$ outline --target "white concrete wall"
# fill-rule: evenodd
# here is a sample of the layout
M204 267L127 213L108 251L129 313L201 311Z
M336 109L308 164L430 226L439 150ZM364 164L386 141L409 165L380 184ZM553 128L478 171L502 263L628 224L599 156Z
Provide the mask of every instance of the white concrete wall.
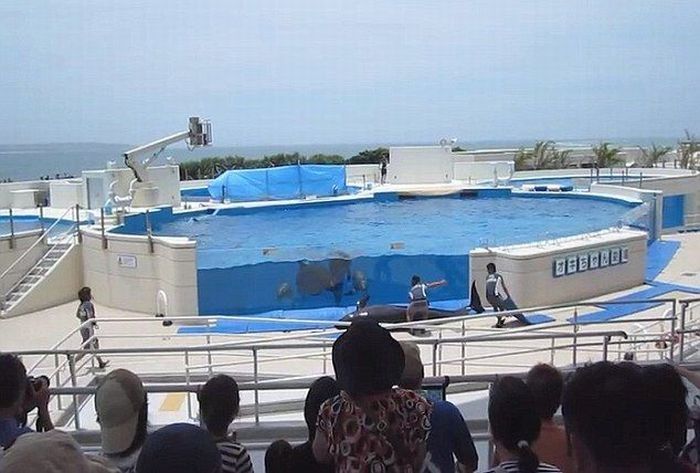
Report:
M362 185L366 183L376 183L380 182L381 175L380 170L380 164L354 164L354 165L345 165L346 175L346 183L350 185ZM386 175L389 176L389 170Z
M449 183L454 179L453 160L453 154L449 147L433 146L421 146L419 147L390 147L390 158L387 171L387 182L393 184L420 184Z
M664 196L668 196L685 195L684 203L685 223L686 226L693 226L700 225L700 173L697 172L691 175L686 174L681 176L670 178L664 178L645 180L642 185L646 189L657 189L662 191Z
M25 181L0 184L0 208L9 208L13 206L13 198L12 191L34 189L39 190L41 195L44 196L48 195L50 181L36 180L38 181Z
M480 162L503 161L514 161L516 155L518 150L475 150L473 151L467 151L453 152L453 158L455 163L460 162Z
M115 191L120 197L129 196L129 186L134 177L132 170L127 168L116 168L103 170L83 171L83 206L87 207L89 198L88 179L91 179L90 184L100 182L104 198L102 202L89 202L89 208L95 209L103 206L109 195L109 186L116 179ZM179 166L175 165L148 167L148 178L158 189L157 201L153 206L164 205L180 206L180 198Z
M15 234L14 247L10 249L10 235L0 236L0 274L2 274L21 256L34 244L42 233L40 229L23 232ZM4 295L31 269L48 250L48 246L42 241L33 248L0 282L0 293Z
M454 179L475 183L481 181L488 181L489 184L492 184L495 176L493 171L496 171L497 179L502 182L510 179L514 171L514 162L504 161L469 162L454 162Z
M60 180L50 181L50 206L55 208L64 209L71 207L75 207L76 204L83 205L84 201L83 194L83 184L82 179L70 179L66 180Z
M33 312L69 302L75 300L83 282L83 271L81 258L82 252L79 245L73 245L44 276L39 282L7 311L5 316L10 317Z
M517 305L522 308L572 302L587 299L638 286L644 282L646 263L647 240L645 232L626 230L619 231L612 230L590 234L586 239L580 236L559 240L555 243L522 245L487 249L475 249L470 252L470 281L475 281L483 304L488 305L485 295L484 282L487 274L486 265L491 262L496 263L497 270L504 278L507 287ZM623 264L574 273L560 277L553 277L554 260L601 250L621 247L628 247L628 262Z
M154 252L150 254L147 236L140 236L107 234L108 248L103 250L100 231L93 229L83 231L82 255L84 278L84 284L91 287L95 300L104 305L152 314L156 314L156 298L159 291L164 291L168 300L168 315L198 315L196 252L196 242L185 238L154 238ZM128 267L131 262L135 262L135 267Z

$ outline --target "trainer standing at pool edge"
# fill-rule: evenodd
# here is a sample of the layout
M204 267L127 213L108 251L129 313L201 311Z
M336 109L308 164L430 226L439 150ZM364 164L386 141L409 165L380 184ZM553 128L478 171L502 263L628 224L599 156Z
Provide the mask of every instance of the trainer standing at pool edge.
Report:
M447 284L447 280L443 279L438 281L426 283L422 283L420 277L417 275L413 275L411 282L411 287L409 291L409 305L407 309L406 317L408 322L416 320L425 320L428 316L429 304L427 298L427 289L442 286ZM416 330L411 329L410 333L415 334Z
M502 276L496 272L496 267L494 263L488 263L486 267L488 274L486 278L485 287L486 297L488 301L492 306L495 312L516 310L517 308L505 284ZM522 323L526 325L532 324L521 314L511 314ZM497 316L498 320L495 327L500 328L504 326L505 317Z

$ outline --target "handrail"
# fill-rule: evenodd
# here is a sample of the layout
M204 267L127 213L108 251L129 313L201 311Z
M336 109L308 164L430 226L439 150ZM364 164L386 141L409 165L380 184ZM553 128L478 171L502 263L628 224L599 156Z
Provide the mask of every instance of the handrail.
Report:
M523 378L527 377L527 372L513 372L511 373L492 373L446 376L426 376L423 380L424 384L439 384L449 378L449 386L470 383L491 383L504 376ZM307 379L301 379L290 381L281 381L269 380L261 382L239 382L238 386L240 391L248 391L308 389L313 382L318 376L308 376ZM197 392L202 383L174 383L170 384L144 384L144 391L148 393ZM71 395L91 395L96 393L98 386L94 386L57 388L49 387L50 394ZM700 363L678 365L693 371L700 371ZM576 367L566 367L558 370L565 375L575 371Z
M68 213L68 212L73 210L73 207L71 207L66 209L62 215L56 219L52 225L39 236L35 242L6 269L0 276L0 281L4 278L16 267L19 262L25 258L38 244L44 240L44 239L50 232ZM77 218L79 221L79 214Z
M186 351L191 353L206 352L270 349L302 349L327 347L333 344L333 339L326 342L296 343L280 345L260 344L245 345L234 342L217 345L202 345L167 347L112 348L88 349L27 350L13 351L11 353L21 356L52 354L64 355L93 354L99 355L106 354L135 354L158 353L181 353ZM620 330L614 331L604 331L564 334L528 334L520 336L514 336L505 334L499 337L489 338L488 341L505 341L554 339L600 337L606 336L627 338L627 333ZM465 337L416 339L415 343L421 345L438 345L442 343L451 343L477 341L484 341L483 337L475 336Z

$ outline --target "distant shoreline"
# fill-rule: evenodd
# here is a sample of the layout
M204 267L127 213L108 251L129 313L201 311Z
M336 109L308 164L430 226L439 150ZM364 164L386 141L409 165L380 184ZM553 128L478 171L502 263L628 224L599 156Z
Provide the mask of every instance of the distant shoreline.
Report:
M103 169L109 160L121 164L121 154L132 146L127 144L93 143L39 143L35 144L0 144L0 179L25 180L33 180L47 175L51 176L67 174L79 176L82 170L95 169ZM259 159L266 155L297 152L302 155L309 156L315 154L339 155L348 158L366 149L373 149L381 146L424 145L432 143L365 143L343 144L306 144L238 146L215 146L188 151L185 147L175 146L168 148L162 157L171 156L180 162L208 157L220 157L236 155L251 159ZM457 145L467 149L492 149L515 148L532 146L536 140L493 140L457 141ZM678 138L619 138L607 140L618 146L648 146L653 142L659 145L676 146ZM565 146L585 146L597 143L601 140L586 139L586 140L563 139L556 142Z

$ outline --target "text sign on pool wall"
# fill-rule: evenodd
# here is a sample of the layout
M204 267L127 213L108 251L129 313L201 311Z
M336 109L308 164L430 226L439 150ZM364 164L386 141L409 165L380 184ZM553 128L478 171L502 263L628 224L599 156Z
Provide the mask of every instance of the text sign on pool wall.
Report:
M118 262L118 266L124 268L135 269L137 266L137 260L136 256L132 255L118 255L117 258Z
M558 257L553 259L553 277L557 278L577 273L596 270L602 268L628 263L629 252L628 247L613 247L608 248Z

